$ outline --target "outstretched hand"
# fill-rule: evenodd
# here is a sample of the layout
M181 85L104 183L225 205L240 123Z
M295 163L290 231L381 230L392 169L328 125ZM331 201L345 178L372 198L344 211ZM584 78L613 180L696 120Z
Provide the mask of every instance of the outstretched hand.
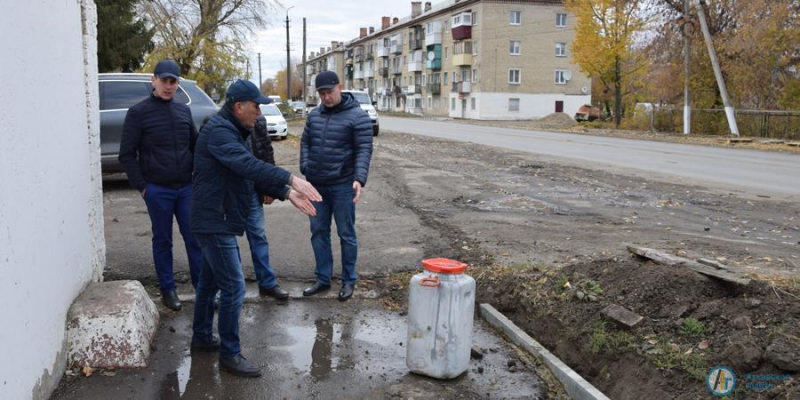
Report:
M291 188L296 191L303 195L308 200L313 202L317 202L322 201L322 197L314 187L310 183L303 179L296 176L293 176L291 180Z
M316 217L316 210L314 206L311 202L306 196L299 192L291 189L288 198L293 205L299 210L308 216L312 217Z

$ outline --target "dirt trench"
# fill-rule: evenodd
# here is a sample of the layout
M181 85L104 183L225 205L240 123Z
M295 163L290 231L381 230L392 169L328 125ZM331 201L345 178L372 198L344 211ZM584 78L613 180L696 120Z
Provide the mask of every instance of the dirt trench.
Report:
M800 309L797 258L800 248L800 207L794 203L740 198L733 193L718 193L702 187L650 180L647 176L624 176L590 168L562 164L533 155L456 142L388 133L376 141L375 173L392 184L396 206L412 210L422 223L439 234L418 239L426 257L447 257L467 262L478 283L478 301L494 305L611 398L710 398L704 381L711 366L731 364L740 380L733 398L798 398L796 360L800 360ZM757 279L746 288L721 282L678 267L666 267L629 255L626 243L652 247L689 258L713 258ZM385 306L404 308L409 273L394 275L381 283ZM615 303L645 317L634 329L624 329L601 315L602 308ZM760 376L783 377L782 381L759 382Z

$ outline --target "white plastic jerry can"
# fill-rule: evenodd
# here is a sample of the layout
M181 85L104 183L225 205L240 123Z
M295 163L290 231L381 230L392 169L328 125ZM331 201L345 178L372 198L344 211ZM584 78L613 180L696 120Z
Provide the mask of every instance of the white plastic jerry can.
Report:
M409 290L408 333L406 363L411 372L441 379L455 378L468 369L471 349L475 298L475 279L463 273L467 265L454 260L444 259L428 259L422 261L424 271L411 278Z

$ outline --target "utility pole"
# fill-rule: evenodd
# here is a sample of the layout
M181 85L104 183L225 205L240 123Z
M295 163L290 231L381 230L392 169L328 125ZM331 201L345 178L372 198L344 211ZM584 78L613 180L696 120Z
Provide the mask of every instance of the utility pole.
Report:
M302 67L303 81L303 86L302 90L303 96L301 100L303 104L302 111L302 116L305 117L306 109L305 105L307 97L306 91L307 85L307 68L306 61L307 63L306 54L306 19L304 16L303 21L303 44L302 61L303 69Z
M246 72L245 79L250 79L250 62L249 57L246 62Z
M287 102L291 100L291 75L290 52L290 42L289 23L290 21L288 15L290 9L295 7L293 6L286 9L286 41L287 63L287 71L286 75L287 83Z
M708 49L709 55L718 85L723 102L727 119L731 133L736 136L740 136L737 124L735 118L735 114L734 109L730 101L724 80L719 64L718 58L715 51L710 33L707 24L703 8L704 0L695 0L696 7L698 11L698 16L705 41Z
M262 77L261 57L261 53L259 51L258 55L258 59L259 77L259 83L258 87L260 92L263 84Z
M688 29L690 18L690 0L684 0L683 23L684 56L684 78L685 82L684 93L683 131L685 135L691 134L691 118L690 95L689 87L690 77L690 39Z

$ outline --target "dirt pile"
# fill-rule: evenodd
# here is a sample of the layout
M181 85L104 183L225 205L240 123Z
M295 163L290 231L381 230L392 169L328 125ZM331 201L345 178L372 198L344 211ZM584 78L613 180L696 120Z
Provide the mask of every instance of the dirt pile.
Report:
M478 302L491 303L611 398L696 398L711 395L703 383L710 368L719 365L732 366L739 380L736 398L798 398L800 388L798 384L800 356L800 288L789 286L775 286L769 282L755 281L748 286L738 286L707 278L684 268L667 267L632 258L606 260L578 264L560 269L516 269L505 267L487 270L478 276ZM645 317L634 329L627 329L602 316L600 311L613 303ZM763 376L777 378L770 381L759 381Z
M541 129L568 129L578 124L573 118L568 115L564 113L553 113L541 118L536 121L540 126Z

